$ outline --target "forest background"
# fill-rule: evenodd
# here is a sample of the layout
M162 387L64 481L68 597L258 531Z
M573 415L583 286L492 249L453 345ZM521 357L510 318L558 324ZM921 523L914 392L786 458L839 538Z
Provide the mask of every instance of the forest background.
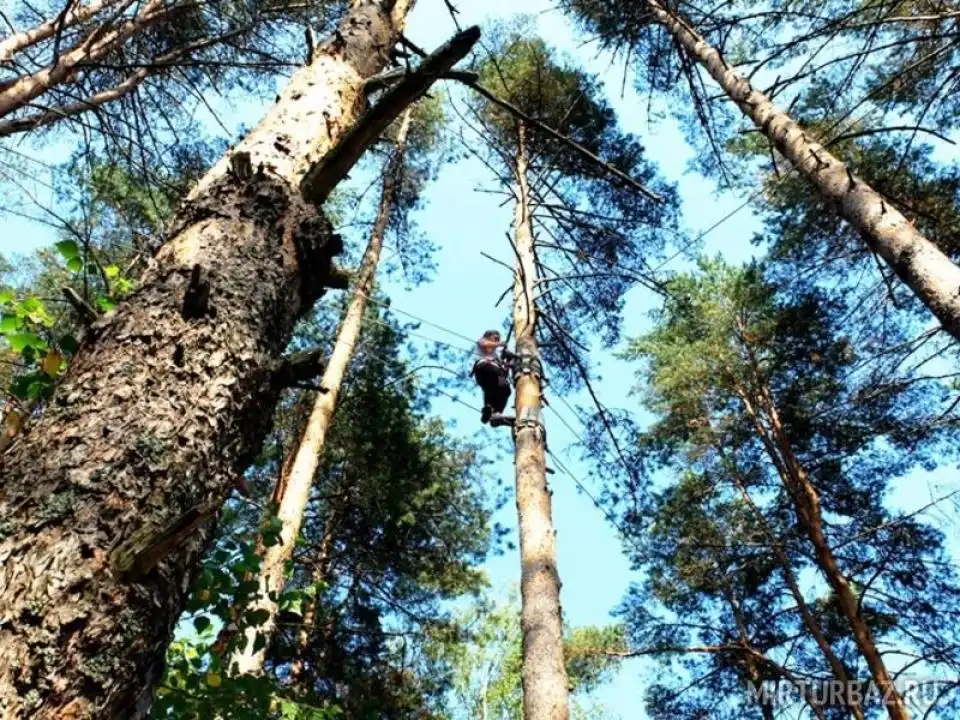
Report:
M495 195L476 190L492 187L488 171L474 158L462 157L445 165L424 193L425 205L413 214L420 231L437 247L429 281L415 286L393 271L378 286L391 299L397 321L418 323L408 341L425 356L443 350L448 368L465 377L473 360L467 339L490 327L502 327L506 309L493 303L510 281L508 271L483 256L482 251L510 264L503 236L511 221L511 210ZM723 188L697 171L695 154L671 108L656 99L652 106L635 90L633 72L580 34L549 0L486 0L460 3L462 24L483 24L521 14L531 14L541 37L571 60L603 79L605 97L616 110L622 127L642 138L647 154L667 180L677 184L683 228L692 242L686 256L674 256L663 269L680 270L690 267L689 257L697 251L737 264L763 255L763 248L750 244L761 225L744 192ZM606 624L634 577L617 531L567 473L557 473L552 484L565 620L573 626ZM450 385L449 394L433 397L431 408L460 435L496 447L496 462L487 468L487 476L508 482L512 474L511 447L507 433L480 426L477 411L463 404L480 407L476 392ZM581 458L582 420L593 411L588 395L583 391L553 399L548 420L551 448L589 491L595 493L589 461ZM623 664L612 681L594 692L593 699L614 717L643 718L643 694L657 668L651 660L639 659ZM633 411L642 424L647 418L629 394L636 384L635 364L598 347L591 355L597 375L594 389L609 407ZM5 212L0 239L0 252L9 256L25 255L59 240L55 232L19 213L35 214L29 207L0 204ZM916 471L896 482L890 505L910 513L957 486L955 468L944 467L932 472ZM209 98L216 120L209 112L203 124L212 137L222 136L221 118L231 131L254 126L273 96L238 98L235 93L229 98ZM446 6L438 0L420 2L408 22L409 35L425 48L438 47L453 31ZM637 286L626 296L624 338L636 337L650 328L649 312L659 301L650 290ZM516 582L519 563L516 551L510 548L483 565L493 587L504 593ZM35 174L44 178L46 165L60 162L72 149L65 141L35 146L27 135L15 148L35 159ZM925 516L947 533L953 560L960 560L960 548L952 506L938 505ZM515 533L516 519L512 502L501 509L495 519ZM55 203L43 183L32 186L39 205ZM363 233L345 233L348 249L354 253L362 246ZM358 189L370 181L360 172L349 183ZM940 146L938 161L956 160ZM387 245L386 260L396 251Z

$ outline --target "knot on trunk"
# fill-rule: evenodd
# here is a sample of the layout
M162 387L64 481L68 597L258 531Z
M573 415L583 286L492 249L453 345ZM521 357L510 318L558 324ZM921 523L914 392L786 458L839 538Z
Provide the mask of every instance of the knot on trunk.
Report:
M209 314L215 316L215 312L210 303L210 274L199 264L195 264L192 269L189 284L185 293L181 309L181 315L186 320L199 320Z
M341 274L333 264L333 258L342 252L344 247L341 236L333 232L330 222L320 211L310 208L305 211L304 216L293 234L293 240L301 275L301 301L303 307L308 308L321 296L327 287L344 287Z

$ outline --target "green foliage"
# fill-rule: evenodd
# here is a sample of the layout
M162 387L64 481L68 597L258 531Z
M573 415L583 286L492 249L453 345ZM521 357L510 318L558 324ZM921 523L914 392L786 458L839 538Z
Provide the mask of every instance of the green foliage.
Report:
M453 717L486 717L501 720L522 717L522 636L517 598L513 596L504 604L482 602L464 612L456 621L463 631L435 649L454 668L454 681L451 702Z
M906 216L926 236L956 262L960 199L954 145L960 124L960 107L954 87L958 45L950 39L956 28L955 11L937 0L860 1L739 0L716 7L677 6L676 11L741 74L770 96L806 129L806 136L822 143ZM663 92L674 115L679 116L697 150L695 165L725 185L750 194L766 224L757 240L770 248L775 258L784 260L781 283L792 283L801 272L826 286L846 284L876 306L886 299L915 313L921 304L869 250L809 182L798 177L773 144L748 121L734 103L715 103L705 71L683 54L669 34L641 4L619 0L563 0L562 7L605 47L633 61L638 90ZM756 175L762 175L765 188L756 188ZM875 282L859 281L866 274Z
M162 183L165 169L177 167L185 154L190 154L209 130L201 108L217 114L205 97L213 93L231 100L272 97L278 68L296 66L303 62L302 38L306 29L322 34L329 31L349 4L342 0L321 0L307 4L285 2L224 2L163 6L169 12L154 13L133 32L114 43L102 37L104 28L143 12L142 7L127 7L121 12L107 3L85 21L60 23L63 8L51 1L12 0L3 7L8 31L25 33L42 23L57 23L58 31L5 61L4 84L27 83L66 48L80 48L104 41L106 51L93 62L68 63L66 76L42 83L40 97L6 113L4 130L29 132L33 142L62 141L62 146L79 145L105 159L108 170L136 176L155 186ZM20 185L18 177L7 177L4 190ZM122 182L114 187L119 193L129 194ZM107 177L103 183L111 186L116 178Z
M343 716L335 705L313 706L283 687L274 678L231 675L224 666L225 661L245 640L245 632L259 627L269 618L264 610L241 612L237 609L247 606L257 597L258 585L255 579L260 567L260 559L254 544L227 538L219 542L217 547L205 561L194 583L177 640L168 648L165 676L155 695L151 711L153 718L198 718L227 717L240 719L275 718L286 720L330 720ZM287 609L300 599L298 592L295 597L287 593L281 602Z
M726 648L744 645L797 675L830 677L830 670L798 608L786 574L790 572L829 643L855 678L868 674L846 618L820 572L824 570L804 528L785 465L786 446L817 491L826 542L838 550L841 571L860 596L860 614L886 646L917 653L917 638L943 648L954 646L959 629L945 619L960 602L953 571L941 563L946 553L942 534L914 517L889 510L884 501L891 484L918 468L929 469L953 456L956 426L943 427L938 419L952 410L943 379L918 372L929 360L915 359L905 327L886 316L863 317L857 336L843 331L854 311L841 295L819 290L785 292L772 283L761 264L735 268L721 261L701 259L696 271L677 276L668 286L668 296L652 330L635 342L626 356L641 362L645 403L656 419L637 439L651 471L661 470L659 486L638 493L620 484L607 497L620 510L634 563L643 571L643 581L633 586L621 609L631 643L677 671L648 691L648 712L676 716L743 717L748 699L731 688L769 676L770 664L751 665ZM953 661L930 661L930 672L942 671Z
M208 648L201 644L192 644L186 641L176 641L170 645L167 656L167 671L163 682L156 691L152 708L152 718L202 719L225 716L242 720L258 720L262 718L281 720L334 720L344 716L336 706L318 707L281 695L273 679L246 675L235 677L228 676L215 664L207 664L205 657Z
M31 258L17 258L15 263L0 261L0 393L7 397L3 405L3 431L8 438L16 435L32 412L52 395L57 380L66 372L70 358L77 350L88 319L65 300L65 289L95 312L108 312L135 289L137 271L150 255L143 237L156 234L172 211L174 193L179 186L172 183L161 192L112 165L84 162L77 156L60 171L58 182L66 208L61 230L62 239L49 249L42 249ZM180 179L190 181L189 174Z
M471 101L483 145L476 151L510 193L514 193L516 162L521 155L534 160L528 171L535 234L543 239L537 247L538 276L551 283L542 300L542 317L550 316L539 329L546 360L553 366L553 381L567 386L581 382L589 361L582 348L597 340L606 348L619 341L624 293L649 276L650 263L664 250L668 238L676 229L677 217L674 189L660 178L637 137L623 132L597 78L583 71L532 34L530 25L522 20L517 23L492 27L485 38L486 55L476 68L483 85L518 108L665 199L657 203L532 122L520 125L511 113L482 97Z
M250 610L257 596L258 542L266 546L278 541L280 525L272 511L262 514L247 503L229 507L220 524L220 537L197 579L175 644L169 649L167 686L178 690L162 697L154 717L252 717L296 706L302 717L434 717L450 679L447 670L424 652L422 638L448 624L441 602L478 591L485 581L478 569L497 534L488 522L491 510L480 477L480 461L475 448L450 438L442 422L427 415L426 389L420 388L401 356L403 333L371 309L320 462L306 519L282 596L273 598L280 606L277 630L268 642L255 632L268 618L264 611ZM255 498L267 506L282 460L295 444L314 397L309 391L295 391L280 404L274 432L247 479ZM245 632L254 632L257 648L267 650L266 674L255 680L230 673L224 664L246 641ZM329 338L325 312L299 335L294 346Z
M55 321L46 303L36 297L24 296L11 288L0 287L0 358L6 366L4 386L11 400L7 404L5 419L6 430L11 434L16 434L25 415L29 404L49 397L56 381L65 370L68 358L77 348L76 340L70 335L57 333L54 328Z
M395 174L396 191L389 213L385 242L397 250L381 260L380 276L399 272L408 284L417 284L428 279L435 270L432 257L436 247L418 226L414 218L416 213L424 207L424 190L437 176L442 167L453 158L452 140L448 128L447 97L439 90L436 95L422 99L409 108L385 132L381 141L369 149L364 157L366 167L377 180L385 179L388 173ZM336 192L332 206L335 216L351 214L355 218L358 210L369 217L371 225L378 211L381 193L371 192L365 180L363 189L341 185ZM396 158L396 142L407 111L411 114L402 158ZM367 223L359 223L362 230L353 246L359 252L366 244L370 227Z
M617 624L604 627L582 627L574 628L567 633L564 644L568 675L573 691L582 695L589 694L610 680L619 667L619 655L627 651L623 628Z
M484 717L490 720L515 720L523 717L522 698L522 645L521 612L517 597L514 592L501 603L486 595L458 614L452 627L434 633L430 652L452 668L453 681L447 702L447 718L451 720ZM623 630L617 626L576 628L568 632L564 642L570 688L575 695L572 717L598 718L600 709L589 705L589 695L609 680L619 665L619 655L624 649Z
M935 161L930 146L889 139L869 139L857 142L850 140L834 146L832 150L857 170L859 174L905 214L925 236L933 242L955 262L960 258L960 247L957 240L960 223L960 172L954 164L943 165ZM857 235L816 195L795 177L776 182L771 178L766 204L763 210L764 230L755 240L770 248L772 257L783 263L784 272L796 272L798 268L817 268L821 283L847 282L854 272L868 272L876 268L876 261ZM900 307L920 309L909 290L897 283L892 292L885 287L873 289L876 294L891 294Z

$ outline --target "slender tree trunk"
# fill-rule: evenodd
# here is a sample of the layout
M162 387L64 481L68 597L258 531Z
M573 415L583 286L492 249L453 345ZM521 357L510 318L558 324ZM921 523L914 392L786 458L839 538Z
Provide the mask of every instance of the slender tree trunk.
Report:
M536 336L537 310L534 302L537 274L531 211L531 200L527 174L529 161L524 123L518 123L518 140L516 162L515 246L518 264L514 290L514 324L518 362L516 377L516 495L520 535L523 648L523 667L522 671L524 720L565 720L568 716L568 682L564 658L559 575L557 565L556 539L552 521L551 497L546 478L545 433L541 416L541 377L539 372L525 372L525 364L540 361Z
M394 154L384 173L378 213L362 260L355 291L339 327L335 344L321 383L326 392L318 395L295 456L278 510L278 517L282 525L280 543L265 550L259 579L260 595L253 608L267 610L271 617L262 627L248 629L246 647L233 656L232 663L240 674L261 672L266 650L254 651L254 643L258 634L264 634L269 639L274 630L278 605L268 594L281 595L285 586L284 567L293 554L296 539L299 535L314 478L336 407L340 390L360 334L364 314L373 288L384 236L387 231L402 172L406 140L412 112L408 109L403 118Z
M764 655L753 647L741 609L730 586L726 584L723 588L723 594L732 612L739 639L739 645L744 648L744 660L747 677L754 689L755 697L760 708L762 717L766 720L774 720L774 708L771 700L765 692L763 667L761 663Z
M789 557L775 534L771 531L759 509L754 502L739 471L734 467L731 474L741 496L747 504L760 524L780 567L789 590L796 603L802 622L817 644L830 667L834 678L841 683L847 695L845 701L852 715L858 720L864 720L863 710L850 694L853 687L853 682L846 668L829 643L818 620L806 602L792 569ZM717 448L721 455L725 454L722 448Z
M290 679L293 684L298 684L303 678L305 664L304 655L307 648L316 623L319 591L305 603L302 619L297 635L296 654L290 668ZM332 508L329 512L326 519L326 525L316 560L316 564L312 577L315 587L327 580L330 565L334 534L336 529L337 508Z
M799 524L813 546L816 563L837 597L841 613L849 624L854 641L869 669L872 678L883 695L885 706L891 720L910 720L910 713L878 649L869 626L861 614L858 600L842 570L823 531L823 522L819 496L804 468L794 453L769 390L761 386L759 401L770 423L769 429L762 423L755 404L745 395L741 396L769 455L777 468L786 487L792 498Z
M891 204L822 145L810 138L788 114L780 109L763 93L753 89L749 82L727 65L722 56L681 19L656 0L642 0L655 18L711 76L777 149L856 230L870 249L885 261L901 279L933 313L947 331L960 340L960 269L943 252L927 239Z
M798 514L814 548L817 563L837 596L841 611L849 623L857 646L865 660L875 683L883 694L885 705L891 720L909 720L910 713L877 647L869 626L860 612L860 604L847 579L840 568L832 549L823 531L823 522L818 495L805 470L799 463L787 441L775 409L773 409L774 432L778 437L780 445L806 503L798 503Z
M36 44L53 37L58 33L89 19L105 7L115 4L118 0L95 0L89 4L73 8L66 12L42 23L30 29L18 32L4 39L0 44L0 63L10 61L15 54Z
M0 718L140 718L144 713L216 511L261 444L270 423L278 389L272 376L298 316L312 305L330 276L331 234L325 218L301 199L299 182L312 163L323 158L364 111L363 83L385 66L411 2L394 0L389 10L376 0L354 0L335 36L317 50L313 63L297 72L263 122L235 149L233 173L226 159L210 170L171 224L171 240L159 251L132 297L93 325L46 410L0 459Z

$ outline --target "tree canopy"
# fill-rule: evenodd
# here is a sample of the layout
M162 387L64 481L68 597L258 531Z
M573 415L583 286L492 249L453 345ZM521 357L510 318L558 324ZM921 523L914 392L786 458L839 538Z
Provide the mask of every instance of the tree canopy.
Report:
M0 716L14 718L557 720L600 718L909 720L960 715L960 590L956 536L960 434L960 170L960 9L946 0L738 0L708 5L672 0L517 0L513 5L421 0L88 0L12 0L0 13L0 662ZM509 387L514 408L494 409L476 360ZM499 327L504 347L476 339Z

